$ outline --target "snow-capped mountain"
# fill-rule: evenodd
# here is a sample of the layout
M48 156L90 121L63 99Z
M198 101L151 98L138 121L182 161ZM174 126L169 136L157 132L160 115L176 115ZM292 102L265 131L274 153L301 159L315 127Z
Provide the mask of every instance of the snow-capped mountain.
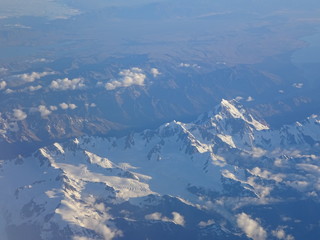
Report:
M57 143L39 150L28 158L21 158L0 162L0 235L9 240L14 239L82 239L246 239L262 240L269 239L318 239L320 232L319 218L320 170L319 158L320 126L320 117L313 115L303 122L273 130L263 120L257 119L234 100L230 101L224 100L211 112L201 115L194 122L184 123L175 121L165 124L154 130L147 130L118 138L81 137L65 143Z

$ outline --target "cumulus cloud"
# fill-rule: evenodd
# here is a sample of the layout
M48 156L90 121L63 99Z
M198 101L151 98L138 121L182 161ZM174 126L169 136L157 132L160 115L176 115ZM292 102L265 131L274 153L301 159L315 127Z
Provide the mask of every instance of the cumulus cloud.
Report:
M44 118L51 114L53 112L48 109L47 108L45 105L39 105L37 110L39 111L42 118Z
M297 88L302 88L303 87L303 83L295 83L291 85L294 87Z
M90 103L86 103L84 104L86 108L91 107L92 108L96 107L96 104L94 103L88 104Z
M200 221L198 225L200 227L206 227L211 225L215 223L215 221L211 219L207 221Z
M149 220L153 220L167 222L172 222L178 225L184 226L185 225L185 221L183 216L180 214L176 212L172 212L172 217L171 219L165 216L162 216L162 214L158 212L156 212L145 216L145 219Z
M144 74L142 69L135 67L134 68L122 70L119 74L120 78L118 80L114 80L109 82L105 84L105 88L108 90L113 90L120 87L129 87L134 85L143 86L144 86L144 82L146 78L146 75Z
M266 170L263 170L258 167L256 167L251 170L251 173L262 178L263 178L276 181L277 182L281 182L285 176L286 175L280 174L274 174Z
M38 86L29 86L28 89L30 91L36 91L41 89L43 87L40 85L36 85Z
M242 98L244 97L238 96L235 98L236 101L240 101L244 99Z
M74 104L69 104L69 108L73 110L74 109L78 107Z
M156 77L161 74L157 68L151 68L151 70L150 71L154 78L155 77Z
M6 89L5 88L7 85L6 81L1 81L0 84L0 90Z
M278 239L283 240L294 240L295 238L291 235L287 235L284 230L284 227L278 227L276 230L272 231L272 235Z
M154 212L156 213L149 214L145 216L145 219L150 220L161 220L162 218L162 214L158 212Z
M49 107L51 111L56 111L58 109L57 106L51 106Z
M74 104L68 104L64 102L60 104L59 103L60 108L64 110L70 109L73 110L78 107Z
M28 73L13 75L8 77L8 79L7 84L12 87L17 86L23 85L29 83L31 83L45 76L55 74L55 72L31 72L33 73Z
M58 105L64 110L68 109L68 107L69 107L67 103L62 103Z
M64 78L65 79L61 79L53 80L50 85L50 88L56 90L74 90L81 89L85 87L84 80L81 78L76 78L72 79Z
M249 177L247 181L248 184L252 186L255 190L256 194L260 195L259 196L259 197L264 198L268 196L271 192L272 191L272 187L268 186L265 186L257 184L255 181L256 178L254 177Z
M8 89L5 90L6 95L7 94L10 94L16 92L13 90L8 88Z
M237 215L237 224L239 228L243 230L246 235L254 240L263 240L267 239L267 234L266 232L260 225L257 221L250 218L250 216L245 213L242 213Z
M259 158L265 155L267 151L257 147L253 147L252 150L252 152L251 153L253 158Z
M254 101L253 97L249 96L246 100L248 102L250 102Z
M184 226L185 225L185 221L183 216L177 212L172 212L173 218L173 222L178 225Z
M17 75L19 77L23 80L23 82L27 83L30 82L34 82L36 80L48 75L54 74L54 72L33 72L30 74L26 74L28 73Z
M13 115L15 119L19 121L23 120L27 118L27 114L21 110L19 109L13 109Z

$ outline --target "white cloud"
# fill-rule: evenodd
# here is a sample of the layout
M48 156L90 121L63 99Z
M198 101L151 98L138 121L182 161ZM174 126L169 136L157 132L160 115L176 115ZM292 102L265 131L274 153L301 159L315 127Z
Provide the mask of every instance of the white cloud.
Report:
M26 117L27 119L27 114L21 110L19 109L13 109L13 115L16 120L20 121L25 119Z
M215 221L211 219L207 221L200 221L198 225L200 227L206 227L211 225L215 223Z
M291 186L291 187L296 189L300 191L304 191L312 184L311 182L303 181L289 181L285 183L290 186Z
M278 227L276 230L272 231L272 235L277 238L281 240L294 240L295 238L291 235L287 235L284 230L284 227Z
M244 97L238 96L235 98L236 101L240 101L244 99L242 98Z
M74 109L78 107L74 104L69 104L69 108L73 110Z
M55 72L31 72L33 73L28 73L13 75L8 77L8 79L7 84L12 87L23 85L27 83L31 83L45 76L55 74Z
M81 236L75 236L75 238L74 236L72 240L92 240L92 238L85 237Z
M144 74L142 69L135 67L133 68L124 70L119 73L120 79L111 81L105 84L105 88L108 90L113 90L120 87L129 87L133 85L144 86L144 82L146 78L146 75Z
M23 82L27 83L28 82L34 82L36 80L41 78L45 76L54 74L54 72L33 72L30 74L26 74L28 73L17 75L19 78L23 80Z
M60 104L59 103L60 108L64 110L66 110L70 108L72 110L73 110L78 107L74 104L68 104L64 102Z
M150 71L154 78L155 77L156 77L161 74L157 68L151 68L151 70Z
M266 154L266 150L264 150L260 148L253 147L252 150L252 152L251 153L253 158L259 158L265 155Z
M185 221L183 216L180 214L176 212L172 212L172 219L168 218L169 217L162 216L162 214L158 212L156 212L145 216L145 219L149 220L153 220L167 222L172 222L178 225L184 226L185 225Z
M149 214L145 216L145 219L150 220L161 220L162 218L162 214L158 212L154 212L156 213Z
M245 213L242 213L237 215L237 224L239 228L241 228L248 237L253 239L254 240L263 240L267 239L267 234L266 232L260 225L257 221L250 218L250 216Z
M7 85L6 81L1 81L0 84L0 90L3 90Z
M248 184L252 186L255 190L256 194L258 194L260 198L264 198L268 196L271 192L272 191L272 187L268 186L266 186L260 185L255 182L255 177L249 177L247 181Z
M49 107L51 111L56 111L58 109L57 106L51 106Z
M185 63L181 63L180 62L179 67L192 68L199 68L197 69L202 68L197 64L193 64Z
M302 164L297 164L297 168L298 166L299 168L304 170L305 171L312 173L312 174L320 176L320 167L316 165L304 163L300 163Z
M5 90L6 95L7 94L10 94L16 92L13 90L8 88L8 89Z
M69 105L68 107L68 104L64 103L59 104L59 106L64 110L68 109Z
M51 61L45 58L37 58L29 62L34 63L40 63L38 62L42 63L46 62L50 62Z
M39 111L42 118L44 118L51 114L53 112L48 109L47 108L45 105L39 105L37 110Z
M80 89L85 87L84 80L81 78L76 78L72 79L64 78L65 79L61 79L53 80L50 85L50 88L56 90L73 90Z
M176 212L172 212L173 218L173 222L178 225L184 226L185 225L185 221L183 216L180 214Z
M179 66L182 67L191 67L191 64L185 63L180 63Z
M5 73L9 70L7 68L0 67L0 73ZM1 18L0 17L0 19L1 19Z
M255 100L250 96L246 99L247 102L251 102Z
M297 88L302 88L303 87L303 83L295 83L291 85L294 87Z
M251 173L262 178L263 178L276 181L277 182L281 182L285 176L286 175L280 174L274 174L266 170L263 170L258 167L256 167L251 170Z
M40 85L36 85L38 86L29 86L28 89L30 91L36 91L42 88L42 86Z
M96 107L96 104L94 103L88 104L90 103L86 103L84 104L86 108L91 107L92 108Z

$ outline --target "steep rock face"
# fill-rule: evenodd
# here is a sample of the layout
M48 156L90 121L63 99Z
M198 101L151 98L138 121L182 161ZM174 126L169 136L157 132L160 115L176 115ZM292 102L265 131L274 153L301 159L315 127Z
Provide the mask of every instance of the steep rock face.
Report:
M165 124L154 130L147 130L119 138L105 138L83 137L64 143L57 143L38 150L32 157L0 162L0 186L2 193L0 198L2 230L1 235L11 239L20 239L27 236L31 239L209 239L278 239L276 232L281 230L287 239L300 239L303 235L315 240L319 229L310 227L315 220L319 221L317 214L302 212L296 207L305 203L307 208L320 208L318 198L319 190L319 149L320 133L319 117L314 115L302 122L275 130L270 129L264 121L257 120L246 110L235 101L222 100L220 105L213 111L202 115L193 123L183 123L175 121ZM252 232L245 226L251 224L258 232ZM288 203L292 208L286 207L281 203Z

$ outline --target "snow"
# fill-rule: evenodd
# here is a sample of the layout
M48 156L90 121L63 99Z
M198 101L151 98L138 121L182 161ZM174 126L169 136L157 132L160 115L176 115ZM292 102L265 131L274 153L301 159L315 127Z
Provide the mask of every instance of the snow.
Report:
M58 143L54 143L53 145L58 149L60 153L64 154L64 150L62 146Z
M228 101L224 99L223 98L221 102L221 106L223 106L228 112L229 113L230 113L232 117L237 118L243 118L241 119L245 118L243 116L238 109L234 106Z
M70 143L57 143L40 149L31 157L0 162L0 188L2 192L0 203L6 211L11 213L11 219L4 219L2 212L0 216L0 226L13 223L19 225L31 220L41 225L43 235L50 224L57 224L60 230L69 225L77 239L85 238L85 230L91 230L108 240L121 235L121 231L108 223L114 219L107 205L116 205L127 201L133 205L139 205L143 199L151 195L162 196L172 196L187 205L201 209L210 209L220 214L230 221L234 218L227 206L222 200L228 200L223 197L214 201L205 195L207 192L221 194L231 189L226 189L222 180L232 183L237 182L242 190L253 193L255 198L267 203L272 196L274 184L280 183L285 187L293 187L302 192L313 192L314 196L319 195L319 157L308 151L307 144L304 139L308 136L315 141L320 141L319 116L314 116L297 125L285 126L279 130L272 130L227 100L223 100L221 104L224 108L195 123L183 123L175 121L162 125L159 129L130 134L126 137L116 138L82 137L69 141L78 148L70 148ZM187 224L184 214L178 211L170 211L169 215L159 212L148 213L145 219L169 222L182 226ZM228 120L235 119L241 128L235 131ZM201 221L201 226L212 225L212 220ZM299 173L291 174L288 169L299 169ZM53 215L48 223L43 223L46 216ZM199 193L190 192L191 188L198 189ZM299 149L299 151L292 151L292 147ZM0 227L0 234L5 230ZM22 211L31 208L30 212ZM268 164L264 164L267 157Z
M236 146L233 141L232 136L228 135L217 134L217 138L218 136L221 140L229 145L231 146L229 147L236 148Z

